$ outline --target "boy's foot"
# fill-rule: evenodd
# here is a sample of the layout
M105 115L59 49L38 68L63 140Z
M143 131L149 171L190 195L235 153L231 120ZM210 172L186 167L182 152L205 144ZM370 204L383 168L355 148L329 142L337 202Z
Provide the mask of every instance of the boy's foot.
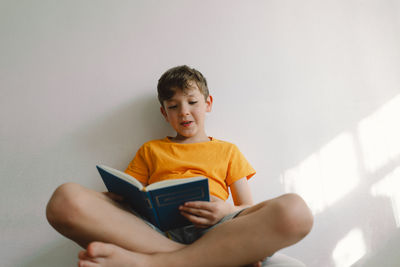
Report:
M150 266L150 258L147 254L142 254L129 251L117 246L110 244L99 242L93 242L88 246L86 251L81 251L79 254L79 260L78 267L133 267Z

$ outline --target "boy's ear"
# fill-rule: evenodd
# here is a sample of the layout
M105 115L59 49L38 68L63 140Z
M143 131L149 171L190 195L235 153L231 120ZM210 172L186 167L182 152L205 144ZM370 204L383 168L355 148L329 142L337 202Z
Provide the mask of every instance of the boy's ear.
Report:
M210 94L207 98L206 103L207 106L206 110L207 112L211 112L212 108L213 100L213 98Z
M160 109L161 113L167 122L169 122L168 119L167 113L166 112L163 106L161 106Z

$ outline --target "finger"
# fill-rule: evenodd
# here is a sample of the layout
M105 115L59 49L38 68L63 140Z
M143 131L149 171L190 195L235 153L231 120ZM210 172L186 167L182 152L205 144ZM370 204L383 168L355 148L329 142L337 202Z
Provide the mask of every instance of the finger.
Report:
M210 226L213 224L209 220L203 217L199 217L185 212L181 212L181 214L191 222L197 227L201 228L205 228Z
M184 203L184 207L192 208L196 209L209 210L211 211L213 209L214 205L215 204L211 202L201 201L191 201L193 202L188 202Z
M213 215L212 214L210 211L202 209L194 208L183 206L182 205L179 209L184 212L190 214L200 217L204 217L209 218Z

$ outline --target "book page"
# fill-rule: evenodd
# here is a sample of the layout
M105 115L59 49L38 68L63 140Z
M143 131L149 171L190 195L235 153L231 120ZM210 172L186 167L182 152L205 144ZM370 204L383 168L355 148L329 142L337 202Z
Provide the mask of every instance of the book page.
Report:
M139 189L139 190L143 190L143 185L133 177L123 172L107 166L101 165L99 165L99 167L110 173L115 176L133 185Z
M148 191L156 189L163 188L176 185L188 183L205 179L208 179L204 177L192 177L190 178L174 179L157 182L150 185L145 188L146 191Z

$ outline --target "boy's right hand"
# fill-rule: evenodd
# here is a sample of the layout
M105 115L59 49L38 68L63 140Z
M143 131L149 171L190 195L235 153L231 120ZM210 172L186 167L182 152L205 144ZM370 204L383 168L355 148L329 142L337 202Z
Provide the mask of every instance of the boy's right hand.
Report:
M231 213L234 211L234 207L229 203L222 200L214 196L210 196L210 202L206 201L193 201L187 202L183 205L179 207L181 214L194 224L197 228L206 228L211 226L215 224L220 220L226 215Z

